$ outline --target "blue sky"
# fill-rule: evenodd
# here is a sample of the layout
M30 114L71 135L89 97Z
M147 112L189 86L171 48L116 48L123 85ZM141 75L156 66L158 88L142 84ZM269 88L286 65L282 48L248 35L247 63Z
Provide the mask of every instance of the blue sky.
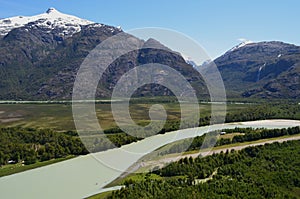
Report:
M300 17L299 13L300 1L296 0L277 1L267 0L253 0L249 1L231 0L209 0L205 1L199 0L150 0L152 1L122 0L107 1L101 0L15 0L0 0L0 18L4 18L17 15L32 15L39 14L46 11L50 7L54 7L62 12L101 23L118 26L120 25L124 31L136 28L149 27L159 27L171 29L181 32L191 37L203 46L207 52L212 57L216 57L239 43L238 39L243 38L254 41L277 40L300 45Z

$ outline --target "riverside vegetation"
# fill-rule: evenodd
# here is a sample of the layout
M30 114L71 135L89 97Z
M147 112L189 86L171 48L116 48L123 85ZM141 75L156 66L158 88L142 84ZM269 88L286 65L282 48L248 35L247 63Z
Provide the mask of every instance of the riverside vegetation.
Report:
M87 154L88 152L81 142L77 134L73 131L56 131L51 129L20 127L11 127L3 126L0 130L0 165L7 165L9 161L12 163L19 163L23 162L25 165L29 165L56 159ZM266 119L273 118L300 119L300 106L296 103L288 105L281 103L274 105L263 104L255 106L247 105L247 108L240 109L231 109L227 115L226 122ZM117 127L104 129L104 135L98 136L90 135L91 139L89 143L89 149L93 152L98 152L131 143L143 139L140 137L134 137L123 132ZM286 135L290 135L294 133L299 133L297 129L278 130L248 129L236 129L231 132L236 132L243 133L243 135L235 135L232 139L226 138L217 139L217 145L223 145L238 142L248 141L266 138L275 137ZM176 119L167 121L164 127L159 133L165 133L171 131L177 130L179 126L179 121ZM187 150L194 150L203 144L203 136L195 138ZM174 145L165 153L181 152L181 148L187 148L182 145ZM206 114L206 116L200 118L200 126L209 124L210 117ZM8 174L14 173L13 170ZM230 129L226 132L230 133ZM215 139L210 142L215 142Z
M79 137L72 131L62 133L58 133L50 130L36 130L28 128L27 129L21 128L2 128L0 131L0 165L6 165L11 162L16 163L24 162L25 165L29 165L51 160L49 163L54 163L53 160L61 158L63 160L71 156L75 156L87 154L88 152L85 147L81 142ZM292 127L294 128L283 129L279 129L265 130L267 129L238 128L226 131L230 134L237 132L244 133L232 136L232 139L228 138L221 138L216 142L216 146L220 146L229 144L262 139L267 138L271 138L289 135L300 134L300 127ZM180 144L174 144L170 149L158 155L163 155L169 153L174 153L183 152L182 149L186 149L189 151L196 150L201 147L212 147L210 144L215 142L211 140L216 138L212 136L209 140L204 140L205 135L195 138L189 146L185 146L185 142L181 142ZM123 135L115 134L107 135L111 143L105 142L105 140L101 140L96 143L94 141L95 150L108 149L103 147L113 147L126 144L137 140L131 136L124 134ZM0 169L0 176L7 175L14 173L13 171L8 172L4 169L1 173ZM211 132L208 136L215 134L217 132ZM18 169L14 172L20 172L24 170ZM33 167L28 167L28 169L35 168ZM44 164L40 164L38 165L43 166Z
M109 199L124 198L220 198L300 198L300 169L298 165L300 164L300 140L280 143L267 144L262 146L248 147L240 151L233 151L224 153L216 154L202 158L185 158L170 164L166 167L149 173L141 177L136 177L136 180L129 179L124 182L125 188L110 193L106 193L105 197L99 195L92 198L109 198ZM200 180L209 178L206 182Z

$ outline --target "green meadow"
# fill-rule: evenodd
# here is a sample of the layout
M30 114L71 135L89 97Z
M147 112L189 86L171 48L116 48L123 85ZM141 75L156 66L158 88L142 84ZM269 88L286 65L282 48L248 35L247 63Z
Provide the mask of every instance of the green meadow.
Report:
M48 128L59 131L75 130L72 113L72 104L0 104L0 127L13 127L17 126L35 128ZM132 118L137 124L144 125L148 124L150 122L149 113L149 108L153 105L150 103L135 103L130 105L130 113ZM108 129L116 126L111 110L111 105L107 103L103 104L96 104L95 106L98 119L100 124L103 129ZM180 112L180 105L177 103L164 102L166 103L158 103L163 105L166 110L168 115L167 120L180 120L181 115ZM227 107L227 112L234 112L246 109L254 105L246 104L229 104ZM210 115L211 104L199 104L200 112L200 117L205 117Z

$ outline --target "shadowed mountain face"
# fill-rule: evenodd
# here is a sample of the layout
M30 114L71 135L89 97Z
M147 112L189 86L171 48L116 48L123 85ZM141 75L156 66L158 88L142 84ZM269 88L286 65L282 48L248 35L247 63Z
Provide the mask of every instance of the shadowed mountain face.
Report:
M285 43L272 41L272 42L249 43L240 47L236 47L230 50L220 57L215 60L215 62L218 67L223 78L226 89L229 96L244 97L275 98L300 98L300 47Z
M79 67L91 50L108 38L123 32L120 28L99 24L61 13L54 9L49 9L46 13L31 17L16 17L0 20L0 100L46 100L71 99L73 86ZM300 98L299 76L300 72L300 47L280 42L268 42L252 43L248 42L233 48L215 60L223 78L228 97L277 98ZM157 63L169 66L183 75L196 91L197 95L202 99L208 97L208 92L203 80L193 66L187 63L180 54L169 49L153 39L145 41L135 38L139 46L145 48L140 50L130 52L115 60L106 71L99 82L96 94L97 98L110 97L115 85L123 74L136 67L144 64ZM165 96L173 95L170 90L157 84L149 84L139 88L133 96ZM163 78L164 71L154 71L153 78L158 79ZM207 72L209 73L209 63L201 68L208 68Z
M90 51L103 41L108 38L122 32L120 28L95 23L79 19L69 15L65 15L55 10L37 16L42 16L42 18L32 17L36 20L10 30L4 29L5 34L0 37L0 99L15 100L40 100L71 99L73 86L76 76L78 70L83 61ZM110 97L113 89L115 85L122 75L138 65L150 63L158 63L167 65L181 73L194 87L198 95L202 96L207 95L207 90L200 76L192 66L186 63L184 59L177 53L172 51L153 39L146 41L140 40L136 38L139 43L138 45L146 49L131 52L114 61L106 71L98 84L98 88L96 94L96 98ZM150 84L142 87L133 95L138 96L155 96L172 95L171 91L157 84ZM150 46L160 48L158 49L146 48ZM3 21L12 21L16 19L12 18ZM160 70L160 74L154 74L154 77L162 74ZM78 24L69 24L74 21Z
M27 26L14 29L0 40L0 77L1 99L63 99L70 98L71 88L77 71L83 60L96 45L107 38L120 32L120 30L113 27L107 26L88 25L82 27L81 31L68 38L58 36L55 30L48 32L38 27L30 30Z

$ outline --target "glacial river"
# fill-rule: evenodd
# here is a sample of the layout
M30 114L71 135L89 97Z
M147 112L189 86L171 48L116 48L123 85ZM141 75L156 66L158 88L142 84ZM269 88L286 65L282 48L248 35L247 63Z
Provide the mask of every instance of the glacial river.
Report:
M119 176L129 167L144 155L162 146L171 142L204 134L209 131L233 128L238 127L267 128L271 129L276 128L284 128L296 126L300 126L300 121L296 120L264 120L262 121L256 121L233 123L229 123L218 125L207 126L170 132L162 135L156 135L137 142L126 145L120 148L109 150L92 155L90 154L47 166L0 178L0 199L14 199L18 198L27 199L37 199L35 198L51 199L55 198L60 199L69 199L83 198L101 192L101 188Z

